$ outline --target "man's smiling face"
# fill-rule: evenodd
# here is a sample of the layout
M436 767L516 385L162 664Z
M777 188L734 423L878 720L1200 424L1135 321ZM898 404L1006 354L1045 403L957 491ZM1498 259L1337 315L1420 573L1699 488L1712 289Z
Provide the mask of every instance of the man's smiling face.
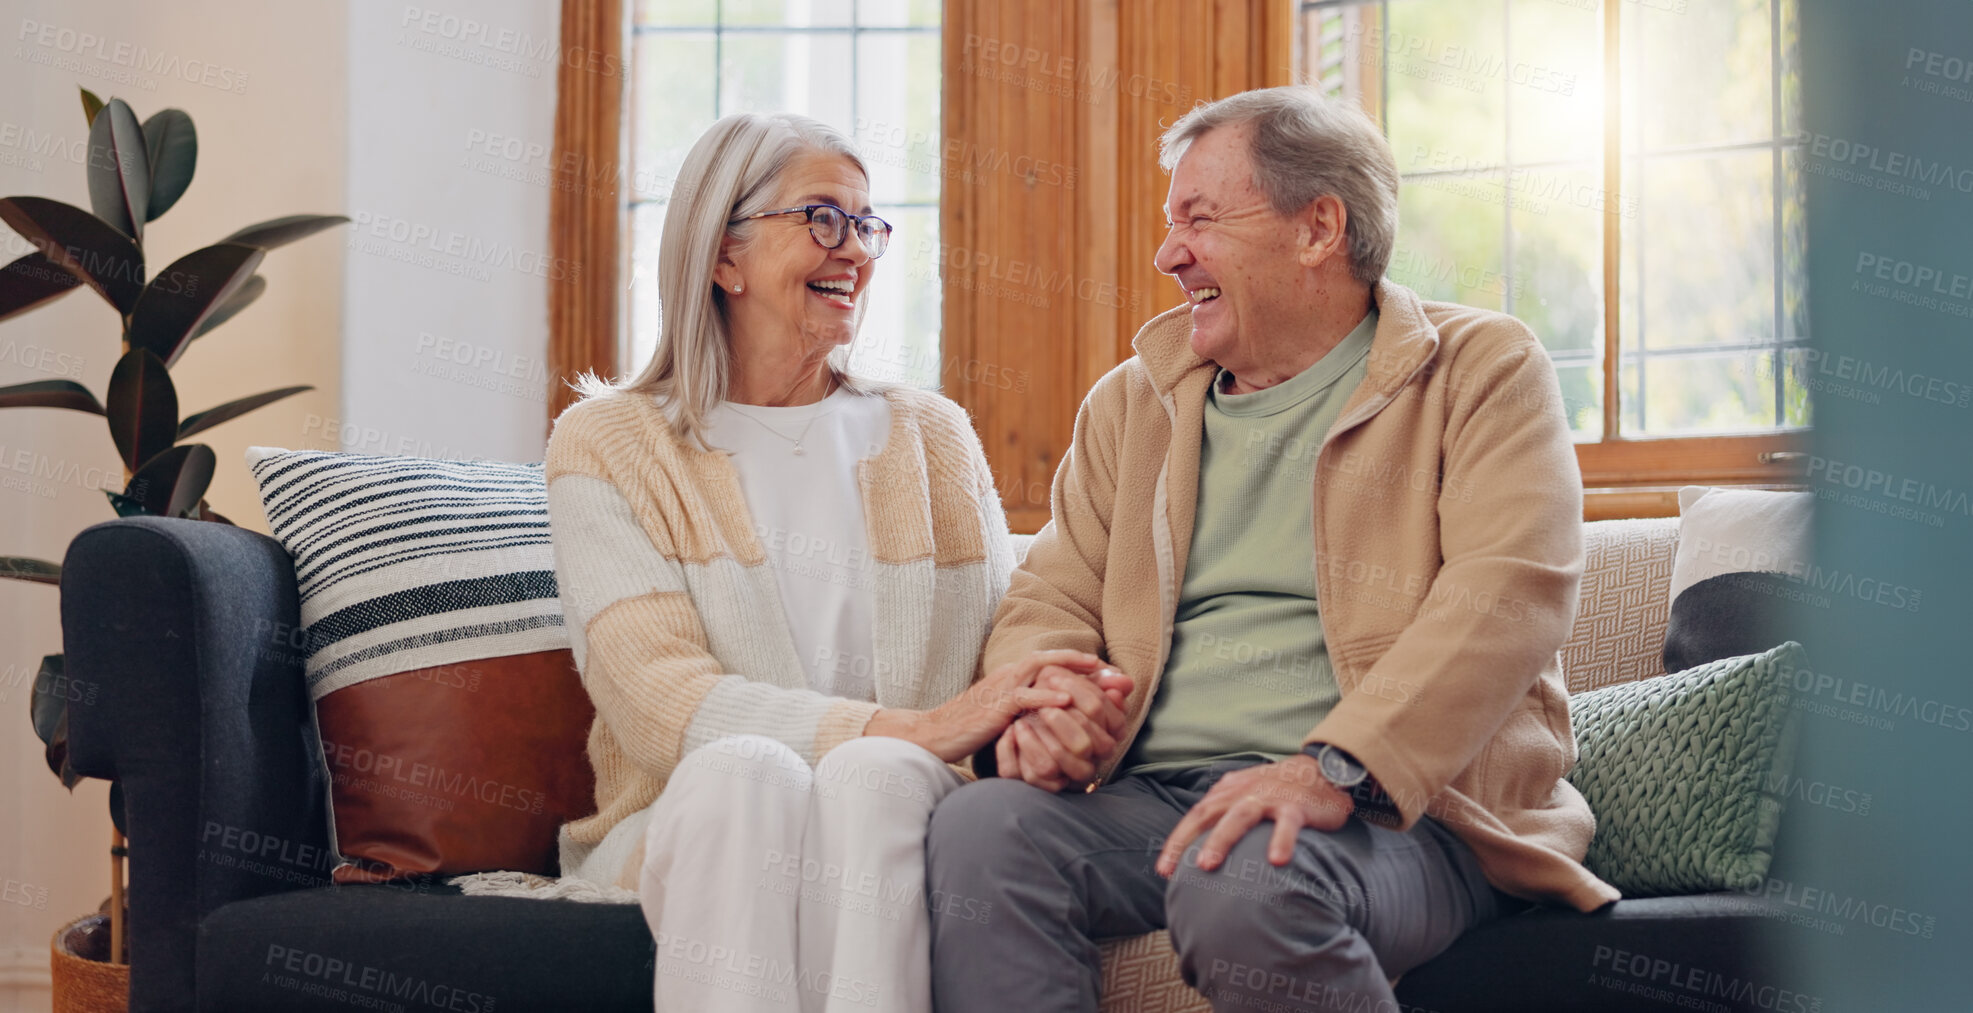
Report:
M1250 153L1251 126L1237 124L1211 129L1191 143L1173 169L1166 207L1170 230L1156 254L1156 268L1176 278L1191 304L1193 352L1239 375L1258 360L1259 342L1271 326L1293 326L1291 294L1304 269L1297 259L1298 222L1275 211L1255 182Z

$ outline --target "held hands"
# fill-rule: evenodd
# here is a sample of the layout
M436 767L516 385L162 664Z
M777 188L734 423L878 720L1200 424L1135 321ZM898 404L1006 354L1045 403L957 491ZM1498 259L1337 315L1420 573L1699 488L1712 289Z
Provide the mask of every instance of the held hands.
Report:
M1302 753L1279 761L1236 770L1223 776L1176 826L1162 847L1155 870L1168 878L1176 872L1183 852L1198 835L1210 830L1195 860L1200 870L1211 871L1219 866L1235 843L1263 819L1274 823L1266 857L1275 866L1285 865L1293 857L1296 836L1303 826L1330 832L1342 827L1353 811L1353 799L1322 776L1316 760Z
M1128 719L1123 707L1134 684L1129 676L1106 666L1088 675L1055 667L1044 672L1037 685L1070 695L1072 705L1040 708L1017 718L996 743L996 762L1001 777L1017 778L1046 791L1057 792L1093 781L1099 766L1115 751Z
M1077 683L1088 686L1096 673L1108 666L1099 658L1076 650L1035 651L1021 660L1002 665L947 703L928 711L886 709L878 711L865 727L864 734L899 738L916 743L949 763L965 759L1000 735L1016 717L1027 711L1071 707L1077 699L1067 687Z

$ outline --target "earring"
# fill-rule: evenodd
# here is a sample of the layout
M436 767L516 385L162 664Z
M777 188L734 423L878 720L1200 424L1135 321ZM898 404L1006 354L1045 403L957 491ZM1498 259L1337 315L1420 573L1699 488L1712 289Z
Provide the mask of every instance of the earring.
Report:
M733 286L732 293L736 295L744 291L744 283L737 283Z

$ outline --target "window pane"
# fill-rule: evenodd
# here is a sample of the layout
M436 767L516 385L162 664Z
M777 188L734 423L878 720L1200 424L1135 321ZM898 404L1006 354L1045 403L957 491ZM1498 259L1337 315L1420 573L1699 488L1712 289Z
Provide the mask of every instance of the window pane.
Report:
M1504 213L1500 172L1406 180L1400 189L1400 230L1387 276L1418 291L1424 298L1454 301L1497 311L1506 307L1509 289L1521 286L1521 280L1508 275L1504 261Z
M638 23L664 29L706 27L706 31L652 30L635 35L633 199L626 239L631 251L625 373L642 367L656 342L660 317L656 273L665 203L686 151L718 117L741 112L791 112L811 116L853 137L867 153L873 206L897 231L869 292L854 354L858 366L883 379L930 386L939 383L940 280L935 266L942 177L940 128L941 0L639 0ZM921 247L928 270L912 272L912 247Z
M1778 33L1780 45L1781 125L1783 136L1792 136L1802 130L1802 81L1799 0L1780 0Z
M630 376L641 370L654 350L659 329L660 302L656 278L660 240L667 204L663 203L636 204L631 210L630 223L631 260L628 287L628 352L619 375Z
M856 16L860 26L921 26L936 27L941 24L942 12L942 0L858 0Z
M720 0L723 24L742 26L850 26L854 9L853 0Z
M724 33L721 40L720 115L744 112L788 112L811 116L849 135L854 132L850 73L851 39L849 32L819 32L811 33Z
M1578 438L1598 438L1602 435L1600 362L1603 350L1602 236L1604 218L1600 172L1587 169L1516 169L1508 190L1513 285L1508 286L1509 312L1527 323L1558 363L1581 362L1587 366L1562 372L1573 427Z
M1645 359L1643 390L1637 388L1636 358L1627 353L1621 395L1626 406L1627 425L1654 435L1695 435L1746 432L1776 427L1773 385L1773 351L1652 356Z
M1600 344L1602 317L1602 222L1600 176L1588 170L1516 169L1507 191L1515 279L1511 311L1532 327L1551 351L1591 351Z
M1625 280L1624 326L1626 351L1772 341L1774 330L1774 232L1771 151L1757 150L1717 155L1634 160L1629 176L1640 199L1640 218L1624 231L1622 260L1637 267Z
M1508 152L1517 164L1559 161L1600 162L1602 147L1602 14L1595 0L1584 6L1552 0L1511 0L1508 11L1510 61L1507 65Z
M1572 435L1577 442L1595 442L1602 437L1602 372L1600 364L1581 366L1558 364L1558 378Z
M941 296L938 272L929 251L938 249L938 212L936 208L884 208L878 209L895 227L892 245L879 263L867 295L867 310L860 326L852 359L852 369L869 378L921 387L935 387L940 382L939 339L941 324Z
M940 199L942 170L941 145L940 38L936 33L886 33L861 33L858 38L857 126L855 138L871 169L871 190L876 203L935 203ZM898 81L933 82L931 87L898 88Z
M1788 368L1807 336L1800 115L1799 0L1718 0L1680 4L1622 2L1624 189L1613 196L1603 185L1603 22L1607 0L1393 0L1305 8L1297 44L1302 78L1380 108L1402 175L1400 236L1389 275L1426 295L1509 312L1530 324L1556 364L1576 438L1601 439L1606 297L1619 299L1625 339L1619 380L1626 431L1634 435L1710 434L1806 425L1812 391ZM1603 235L1613 225L1620 229L1618 290L1604 292ZM1350 60L1363 61L1369 74L1351 74Z
M1295 41L1295 57L1301 70L1298 80L1319 86L1328 97L1343 99L1376 114L1378 95L1382 94L1383 42L1380 7L1376 5L1304 9Z
M633 13L635 25L710 27L716 23L720 0L638 0Z
M1622 16L1624 100L1626 113L1626 149L1656 150L1765 140L1774 134L1771 81L1772 23L1768 0L1707 0L1674 5L1624 2Z
M632 200L663 200L694 142L713 124L713 35L664 33L638 35L632 46L633 73L637 84L630 95L631 179Z
M1782 155L1782 223L1781 248L1782 262L1781 281L1782 297L1781 338L1786 341L1809 338L1806 259L1807 237L1803 153L1797 148L1784 148Z
M1787 368L1783 398L1784 424L1791 427L1806 427L1812 424L1813 403L1817 398L1835 396L1859 399L1868 404L1881 403L1881 392L1846 382L1841 378L1816 375L1807 349L1796 347L1786 351Z
M1455 169L1499 164L1505 157L1503 122L1504 32L1502 0L1409 0L1390 4L1390 23L1386 32L1366 31L1364 38L1384 43L1375 56L1381 60L1387 83L1387 128L1400 168L1408 172L1431 167Z

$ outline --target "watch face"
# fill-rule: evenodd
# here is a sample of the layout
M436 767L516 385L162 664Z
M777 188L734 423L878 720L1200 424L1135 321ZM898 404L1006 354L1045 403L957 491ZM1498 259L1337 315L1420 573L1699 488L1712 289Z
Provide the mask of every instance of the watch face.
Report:
M1324 747L1318 757L1319 767L1326 778L1339 788L1352 788L1363 781L1367 773L1366 769L1333 747Z

